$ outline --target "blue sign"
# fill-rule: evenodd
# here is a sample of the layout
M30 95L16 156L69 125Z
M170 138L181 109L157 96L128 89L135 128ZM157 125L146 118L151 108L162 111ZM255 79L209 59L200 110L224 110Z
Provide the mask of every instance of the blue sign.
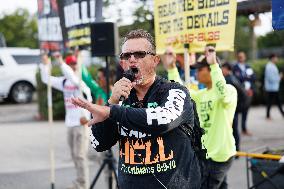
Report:
M272 0L272 26L274 30L283 30L284 28L284 0Z

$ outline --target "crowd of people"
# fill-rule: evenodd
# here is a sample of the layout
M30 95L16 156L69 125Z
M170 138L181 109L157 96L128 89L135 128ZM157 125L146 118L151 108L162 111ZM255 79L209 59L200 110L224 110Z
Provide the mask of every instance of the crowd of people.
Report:
M136 69L133 82L124 77L115 82L113 86L107 86L105 68L99 69L95 80L83 64L79 70L76 55L68 55L64 60L60 54L56 54L56 59L59 63L64 77L51 77L50 82L53 87L63 91L66 115L65 122L68 129L68 142L77 173L77 177L71 188L87 188L87 166L83 166L86 158L86 138L90 138L92 145L96 151L101 152L109 149L119 142L118 183L119 188L160 188L223 189L228 188L226 176L236 156L236 152L240 150L240 139L238 125L239 114L241 114L241 126L243 135L252 135L246 125L249 108L254 94L256 76L253 70L246 61L246 56L244 52L237 52L237 62L233 65L227 62L222 63L216 54L215 46L206 46L204 52L191 63L191 69L196 70L196 80L205 87L194 91L190 85L185 86L176 63L176 55L173 47L168 47L163 55L157 55L153 37L147 32L143 30L133 30L126 35L122 43L120 58L120 65L124 71L131 69ZM282 77L276 66L277 56L272 54L265 69L265 90L268 94L266 119L270 119L270 108L272 104L272 99L277 99L278 106L283 116L284 114L279 96L279 83ZM48 84L48 65L50 61L45 53L43 54L40 68L42 81ZM156 74L156 67L162 61L167 73L167 79L161 77ZM91 129L87 129L81 125L89 125ZM90 131L90 136L83 133ZM125 99L120 102L122 95ZM111 89L109 95L107 88Z
M241 134L245 136L252 136L252 134L247 128L247 121L248 111L251 105L254 96L256 92L256 75L253 70L250 66L246 61L246 53L240 50L237 54L237 60L231 63L225 61L218 63L221 68L227 84L231 84L236 88L237 92L237 105L233 121L233 135L235 139L236 150L239 151L240 149L240 136L239 127L241 127ZM266 115L266 120L271 120L270 115L270 109L274 101L277 105L279 109L282 116L284 117L282 105L279 92L281 79L283 78L283 73L279 71L278 66L277 68L278 56L275 54L271 54L268 58L268 62L265 67L264 76L264 90L266 98L265 98L267 110ZM176 58L177 57L172 47L166 49L162 59L163 61L163 66L167 71L167 78L183 84L182 78L181 76L185 73L180 71L180 69L176 63L179 63ZM191 73L190 74L195 76L200 85L202 86L198 89L202 89L204 85L203 78L198 77L199 71L195 70L193 65ZM189 86L189 88L196 88L196 86ZM239 119L241 120L241 124L239 124ZM196 85L193 81L192 85Z

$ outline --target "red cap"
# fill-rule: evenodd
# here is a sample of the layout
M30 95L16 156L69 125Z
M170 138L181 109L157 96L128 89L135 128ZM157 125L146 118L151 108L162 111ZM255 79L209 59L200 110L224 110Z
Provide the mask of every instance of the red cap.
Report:
M68 55L65 59L66 64L68 64L77 63L77 59L76 56L72 55Z

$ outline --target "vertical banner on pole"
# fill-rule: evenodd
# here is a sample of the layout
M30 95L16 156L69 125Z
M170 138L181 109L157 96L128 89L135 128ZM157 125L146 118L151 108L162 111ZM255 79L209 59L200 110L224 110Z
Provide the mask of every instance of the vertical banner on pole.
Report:
M190 44L190 52L200 52L204 51L204 47L209 43L215 43L217 52L226 50L233 51L234 49L234 36L235 32L236 10L237 4L236 0L159 0L155 0L154 5L155 34L156 38L157 53L162 54L167 46L173 46L175 53L183 53L184 49L184 44Z
M40 45L40 49L42 49L52 51L57 51L62 49L63 48L63 44L62 33L61 29L59 16L58 7L56 0L37 0L38 4L38 34Z
M80 49L90 48L91 44L91 35L90 24L95 22L96 18L96 0L57 0L59 5L60 19L60 24L62 28L63 34L64 43L66 47L70 48L74 48L78 50L77 59L77 64L78 68L77 76L79 79L79 88L82 97L82 89L81 84L82 80L81 76L82 70L81 72L82 59ZM84 154L86 155L84 163L84 172L86 184L84 189L87 189L89 186L89 167L87 155L88 153L88 148L84 148ZM89 135L87 131L89 129L86 125L84 128L85 137L84 135L85 143L84 147L88 147L88 139Z
M64 38L64 42L69 48L76 47L90 47L91 43L91 38L90 34L91 34L89 25L95 22L96 18L96 0L57 0L59 5L60 19L60 25L61 23Z
M60 20L58 14L58 6L56 0L37 0L38 6L38 35L39 39L40 49L46 51L59 51L63 49L62 30L61 32ZM50 175L51 189L55 189L55 156L53 138L54 137L53 132L53 122L52 99L52 91L50 78L51 72L51 64L49 64L49 68L48 72L49 72L47 92L48 104L48 111L49 133L49 146L50 168Z

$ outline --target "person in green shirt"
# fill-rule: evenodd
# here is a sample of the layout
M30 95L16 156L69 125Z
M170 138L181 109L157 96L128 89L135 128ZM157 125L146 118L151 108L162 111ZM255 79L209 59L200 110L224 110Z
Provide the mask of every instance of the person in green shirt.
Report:
M82 65L82 79L90 89L92 94L95 99L95 103L99 105L103 105L107 103L108 97L107 93L106 74L106 69L104 68L99 68L97 74L96 78L97 82L93 79L91 75L88 71L85 65ZM111 87L110 90L111 92Z
M202 185L202 189L226 189L228 186L226 179L226 175L232 164L236 151L235 142L232 131L232 127L233 119L237 103L237 90L231 85L226 84L226 81L218 64L215 49L211 46L205 48L205 54L200 57L195 65L191 66L197 70L197 80L205 85L206 88L196 91L190 89L190 96L195 101L201 127L206 131L202 138L203 145L207 150L207 155L206 168L203 172L204 175ZM172 70L167 73L170 74L175 71ZM173 80L179 81L179 77ZM168 77L172 79L172 76Z

